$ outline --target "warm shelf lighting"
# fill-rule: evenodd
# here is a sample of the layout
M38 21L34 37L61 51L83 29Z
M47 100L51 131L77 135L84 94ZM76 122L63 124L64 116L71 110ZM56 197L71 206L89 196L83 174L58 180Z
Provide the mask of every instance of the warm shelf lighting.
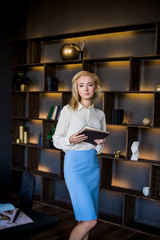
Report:
M129 61L110 61L112 62L107 62L101 63L99 64L107 67L129 67L129 63L130 65Z
M39 163L38 170L41 171L46 172L50 172L50 169L47 167L40 164Z
M29 139L29 143L32 144L38 144L38 139L36 137L32 136L30 136Z
M65 43L76 42L81 42L85 41L87 44L87 41L92 40L98 40L98 42L101 38L102 40L105 39L118 38L122 38L133 37L131 36L136 35L136 31L128 31L124 32L111 33L101 34L95 35L83 37L73 38L65 39L61 42Z
M113 178L112 181L112 186L115 186L125 188L131 188L131 187L128 181L121 179Z
M31 120L31 123L37 125L41 126L42 125L42 121L40 120Z
M62 96L62 93L58 93L54 92L55 93L41 93L40 96L42 98L46 98L55 99L59 99L60 100Z
M125 129L123 129L127 127L127 125L119 125L121 126L113 125L107 125L107 129L110 131L116 131L114 132L119 133L123 131L124 133L124 130L127 130Z
M72 69L77 69L77 72L79 69L79 72L82 67L82 64L80 63L81 64L77 63L75 64L69 64L63 65L63 69L69 69L74 70ZM62 67L62 66L61 65L61 67Z

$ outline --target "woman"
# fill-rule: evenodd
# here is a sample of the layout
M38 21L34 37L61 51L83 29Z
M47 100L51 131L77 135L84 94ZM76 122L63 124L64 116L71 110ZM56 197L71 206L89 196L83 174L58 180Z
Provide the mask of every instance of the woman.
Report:
M85 71L81 71L74 76L72 80L72 97L70 103L63 107L57 125L55 133L53 137L53 143L56 148L61 149L65 152L64 169L64 176L70 195L76 219L78 223L72 231L69 240L87 240L89 236L89 231L97 224L98 206L99 184L99 163L96 155L102 152L104 139L95 139L95 145L85 142L88 137L83 134L79 134L79 131L86 125L99 129L106 130L106 122L104 112L94 107L94 105L98 98L98 93L100 89L99 83L99 79L96 74Z

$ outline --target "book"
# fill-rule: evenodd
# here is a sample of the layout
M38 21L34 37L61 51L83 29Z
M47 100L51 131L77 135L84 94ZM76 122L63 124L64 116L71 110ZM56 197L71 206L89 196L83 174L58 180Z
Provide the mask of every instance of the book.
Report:
M58 108L58 106L54 106L53 114L52 115L50 119L53 120L55 120L56 115Z
M58 78L54 77L49 77L48 75L47 79L48 85L48 91L58 91Z
M49 120L52 120L53 115L55 110L55 106L52 106L52 109Z
M58 106L57 112L56 115L55 120L58 120L60 114L61 108L61 106Z
M24 213L19 209L17 208L14 209L0 212L0 230L24 224L31 223L34 221L30 218Z
M14 205L10 203L0 203L0 212L5 211L7 211L15 209Z
M90 127L86 125L86 126L83 127L79 132L79 134L84 134L89 137L84 141L95 145L97 145L95 141L94 143L94 140L99 139L103 139L110 135L110 132L101 130L94 128Z
M53 106L51 106L49 112L47 116L47 120L51 120L50 119L53 113Z

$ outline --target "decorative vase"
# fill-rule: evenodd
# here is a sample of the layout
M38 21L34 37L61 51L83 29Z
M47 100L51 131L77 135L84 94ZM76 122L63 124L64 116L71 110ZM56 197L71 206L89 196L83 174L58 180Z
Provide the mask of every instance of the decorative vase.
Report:
M24 144L27 144L28 142L28 132L26 131L24 131Z
M61 58L64 60L75 60L79 58L79 51L80 51L79 47L74 44L65 44L61 47L60 52Z
M24 141L24 126L19 126L19 135L20 143L23 143Z
M137 161L139 156L139 150L138 152L139 142L138 141L134 141L132 144L131 149L132 153L131 160Z
M20 87L20 91L24 92L27 91L27 84L21 84Z

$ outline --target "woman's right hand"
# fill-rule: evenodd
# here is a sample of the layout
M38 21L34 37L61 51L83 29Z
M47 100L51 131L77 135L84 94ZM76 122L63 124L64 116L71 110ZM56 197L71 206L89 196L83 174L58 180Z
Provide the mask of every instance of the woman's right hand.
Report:
M89 137L85 136L85 134L78 135L80 134L78 133L76 133L72 135L69 137L69 142L73 144L79 143L82 142L88 138Z

